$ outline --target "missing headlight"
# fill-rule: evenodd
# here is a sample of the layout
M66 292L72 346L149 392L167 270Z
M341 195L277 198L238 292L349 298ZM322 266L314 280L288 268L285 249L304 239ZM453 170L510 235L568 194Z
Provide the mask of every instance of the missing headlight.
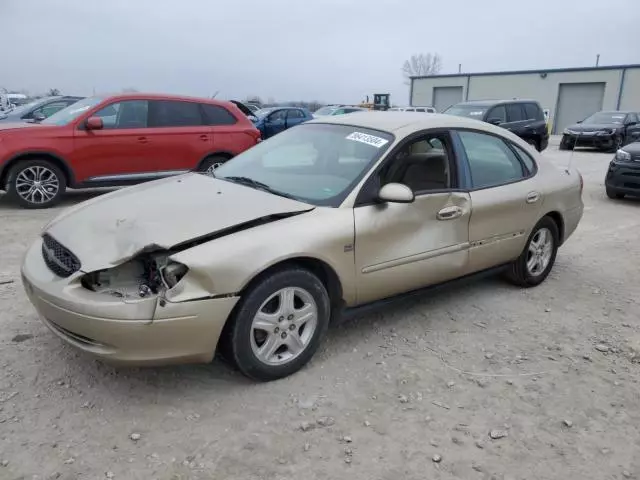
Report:
M165 267L160 270L162 277L167 288L170 289L177 285L180 280L187 274L188 268L184 265L177 262L170 261Z

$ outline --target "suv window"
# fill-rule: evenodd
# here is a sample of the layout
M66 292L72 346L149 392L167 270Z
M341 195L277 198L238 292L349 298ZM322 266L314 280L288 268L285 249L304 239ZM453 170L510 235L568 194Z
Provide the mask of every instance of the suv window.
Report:
M507 110L508 121L511 122L522 121L526 119L525 113L522 104L516 103L513 104L509 104L506 106Z
M108 105L93 115L102 118L104 129L126 129L147 128L148 106L147 100L127 100Z
M201 104L204 113L205 119L205 123L208 125L231 125L236 123L237 119L225 108L221 106L209 104Z
M490 110L486 117L488 121L494 120L498 120L502 123L505 123L507 120L506 110L504 105L498 105Z
M169 127L198 126L203 125L203 121L200 109L198 103L192 102L169 100L151 100L149 107L149 127Z
M403 146L385 166L381 173L381 184L396 182L407 185L417 194L431 191L451 188L450 159L447 146L450 144L448 135L441 133L431 133L417 138Z
M482 188L509 183L526 177L523 166L515 154L504 141L497 137L481 133L465 131L461 131L459 134L466 153L471 172L471 177L473 188Z
M300 110L296 109L289 109L287 114L288 118L293 119L305 118L302 112Z
M541 110L537 104L533 103L528 103L524 104L524 106L527 121L532 119L537 120L543 120L544 118L543 114Z

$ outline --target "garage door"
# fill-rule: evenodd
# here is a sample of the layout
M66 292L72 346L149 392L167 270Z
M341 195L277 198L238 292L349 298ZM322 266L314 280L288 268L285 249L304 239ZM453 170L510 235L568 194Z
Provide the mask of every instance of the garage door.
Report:
M569 125L573 124L602 109L605 85L605 83L567 83L560 84L557 111L555 117L554 128L553 133L560 134Z
M462 87L434 87L433 94L433 105L437 112L441 112L450 106L458 103L462 101Z

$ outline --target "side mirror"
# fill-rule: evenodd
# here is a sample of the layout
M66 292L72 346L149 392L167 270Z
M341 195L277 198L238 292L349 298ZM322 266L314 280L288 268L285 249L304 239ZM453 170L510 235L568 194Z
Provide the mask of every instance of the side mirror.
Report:
M488 123L498 126L499 125L502 123L501 119L497 118L490 118L489 120L488 118Z
M33 121L36 122L40 122L46 119L45 115L41 112L35 112L32 117Z
M378 198L380 201L392 203L412 203L415 198L413 191L406 185L398 183L388 183L381 188L378 193Z
M98 117L90 117L85 121L85 126L87 130L98 130L103 129L104 126L102 118Z

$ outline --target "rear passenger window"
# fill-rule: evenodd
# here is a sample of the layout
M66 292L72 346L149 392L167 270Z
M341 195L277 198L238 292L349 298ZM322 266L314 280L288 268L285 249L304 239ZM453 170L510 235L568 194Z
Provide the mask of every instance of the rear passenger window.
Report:
M535 163L531 156L521 148L514 144L510 144L516 151L521 160L528 172L530 174L534 173L536 169Z
M205 117L205 121L207 125L230 125L235 124L237 120L228 110L223 107L215 105L207 104L201 104Z
M470 169L473 188L483 188L505 184L522 179L526 176L522 163L504 141L497 137L476 132L462 131L459 134L467 156Z
M506 110L503 104L495 107L491 110L487 116L487 121L491 122L496 121L503 123L507 122Z
M170 127L193 126L199 126L203 124L202 117L198 103L192 102L159 100L149 101L149 127Z
M526 119L530 120L532 119L537 120L541 120L543 119L543 115L539 107L535 104L531 103L524 104L524 106L526 115Z
M288 111L288 118L292 119L303 118L304 118L304 116L301 111L296 109L293 109Z
M507 114L509 123L510 122L522 121L526 119L524 110L521 104L508 104L506 108L507 108Z

